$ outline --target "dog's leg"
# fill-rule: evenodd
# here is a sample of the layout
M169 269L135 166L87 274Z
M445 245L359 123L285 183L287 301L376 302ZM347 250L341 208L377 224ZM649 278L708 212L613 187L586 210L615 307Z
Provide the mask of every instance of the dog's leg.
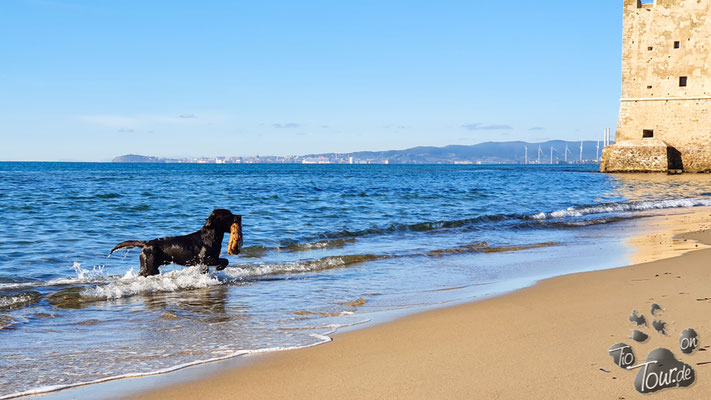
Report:
M140 270L139 275L144 276L159 275L159 263L156 256L156 252L153 246L148 247L144 247L139 256L140 260Z
M225 269L228 266L229 262L227 259L223 258L218 258L218 265L216 268L217 271L221 271Z
M216 271L222 271L228 266L229 262L227 259L221 258L212 258L208 259L204 259L201 263L200 272L205 273L209 273L209 266L216 266Z

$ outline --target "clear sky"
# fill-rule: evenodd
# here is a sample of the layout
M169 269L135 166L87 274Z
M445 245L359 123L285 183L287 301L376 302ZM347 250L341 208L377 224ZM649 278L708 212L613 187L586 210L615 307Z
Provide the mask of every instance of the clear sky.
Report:
M1 0L0 9L0 160L48 160L103 161L128 153L173 157L274 155L395 149L424 145L473 144L488 141L567 139L601 139L603 128L615 126L619 107L622 1L543 1L295 0L291 1L151 0Z

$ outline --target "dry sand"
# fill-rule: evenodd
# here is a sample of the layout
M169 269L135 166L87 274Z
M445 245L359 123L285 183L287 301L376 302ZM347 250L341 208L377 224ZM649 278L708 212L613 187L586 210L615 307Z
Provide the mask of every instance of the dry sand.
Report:
M711 217L710 209L700 209L686 214L652 218L644 233L629 242L640 250L636 259L645 260L661 257L675 257L616 269L563 276L543 281L532 287L491 299L419 314L370 328L336 335L333 342L317 347L279 353L259 358L251 366L225 371L205 379L180 384L140 395L140 399L388 399L630 399L650 396L667 399L711 399L711 365L696 365L711 360L711 348L679 358L696 369L696 383L689 388L667 390L645 396L635 391L633 383L637 371L627 371L615 366L607 350L618 341L633 344L638 361L643 360L650 351L658 347L668 347L679 357L678 340L681 331L692 326L699 334L702 347L711 345L711 295L711 249L687 252L699 248L693 240L711 243L711 230L672 238L675 233L709 228ZM633 327L627 319L633 309L640 310L651 322L650 305L655 302L665 308L662 318L669 323L669 337L647 330L651 338L645 345L629 340Z

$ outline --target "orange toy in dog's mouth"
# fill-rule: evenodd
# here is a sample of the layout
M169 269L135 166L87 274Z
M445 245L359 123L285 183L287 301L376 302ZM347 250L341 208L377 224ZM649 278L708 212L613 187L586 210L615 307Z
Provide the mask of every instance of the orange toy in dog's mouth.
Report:
M228 247L228 255L235 255L239 254L241 248L243 243L241 228L241 225L238 223L232 223L230 230L230 235Z

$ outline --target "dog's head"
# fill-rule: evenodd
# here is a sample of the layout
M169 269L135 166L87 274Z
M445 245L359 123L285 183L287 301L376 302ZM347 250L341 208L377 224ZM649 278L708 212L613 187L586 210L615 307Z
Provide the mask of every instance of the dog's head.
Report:
M230 233L230 237L228 250L228 254L233 255L239 254L241 248L243 243L242 232L242 222L241 215L234 215L229 210L223 209L215 209L206 220L205 228L212 229L224 233Z

